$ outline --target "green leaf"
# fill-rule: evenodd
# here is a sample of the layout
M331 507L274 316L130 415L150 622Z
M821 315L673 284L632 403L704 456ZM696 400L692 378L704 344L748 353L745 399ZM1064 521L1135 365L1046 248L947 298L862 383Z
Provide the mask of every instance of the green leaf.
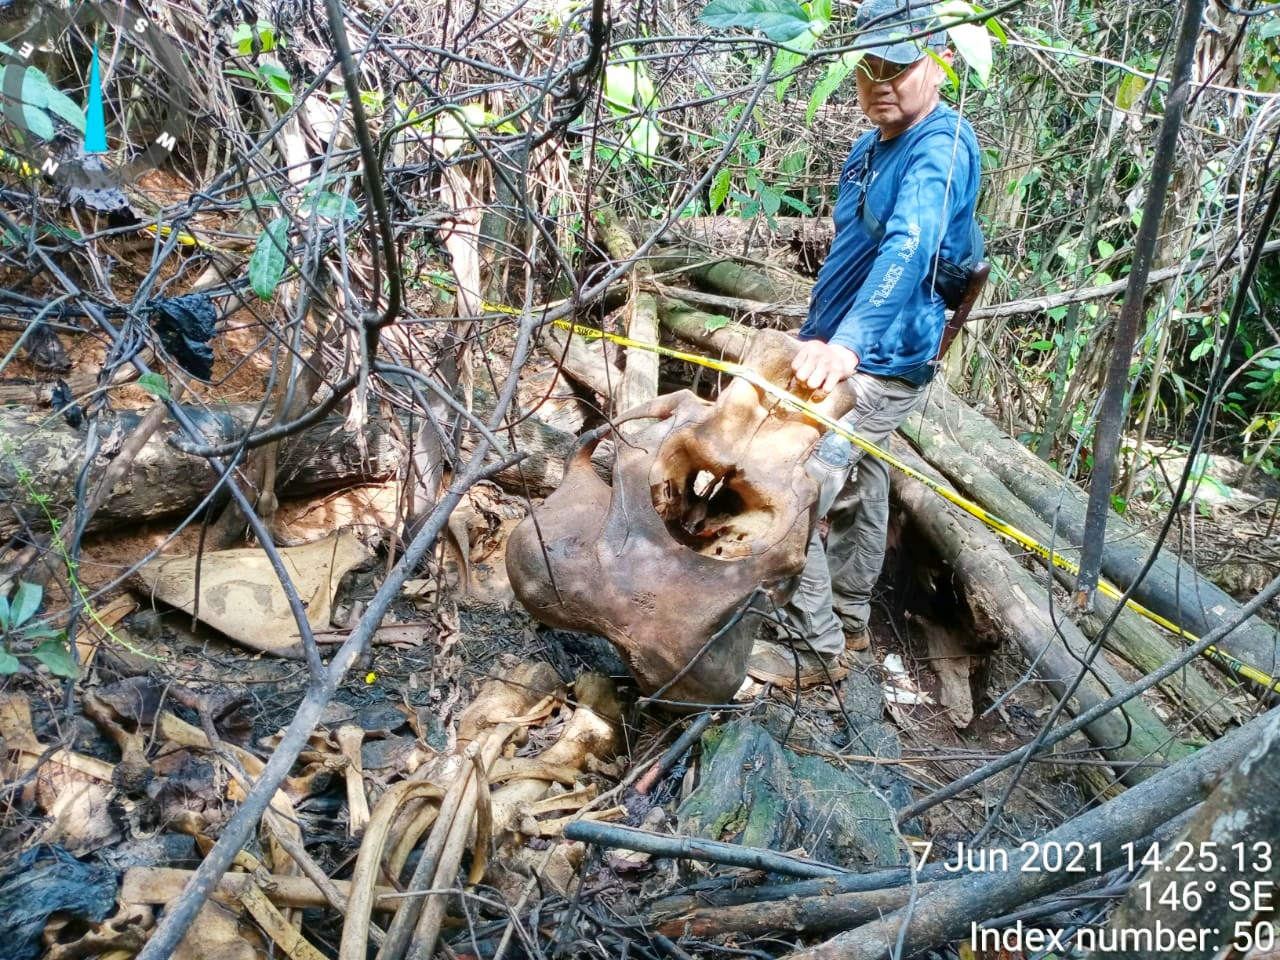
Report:
M1101 257L1108 258L1114 255L1115 251L1115 247L1110 243L1105 240L1099 239L1097 242L1097 246L1098 252Z
M39 608L43 594L43 588L40 584L22 581L18 586L13 598L11 610L11 628L15 629L30 620Z
M10 605L8 597L4 595L0 595L0 630L8 631L11 627L10 612Z
M51 141L55 135L53 123L46 111L48 104L48 91L53 89L46 76L39 70L33 67L28 67L24 71L20 96L24 107L24 119L29 132L46 141Z
M150 372L139 377L137 384L151 395L162 400L173 400L167 380L163 375L155 372Z
M279 64L269 63L264 63L259 66L260 74L269 90L282 100L286 106L292 106L294 98L292 93L291 80L287 72Z
M637 109L635 102L637 89L636 78L637 74L636 65L613 65L605 67L604 97L611 110L626 115Z
M762 185L760 192L760 196L762 207L766 214L771 217L776 215L780 210L782 192L772 187Z
M781 162L780 169L783 173L793 176L800 174L804 169L807 156L807 150L803 148L788 153Z
M309 217L319 217L335 222L342 220L348 223L358 222L361 217L359 206L353 199L328 191L323 191L303 200L298 209L299 215Z
M806 114L806 125L810 125L816 113L836 89L842 84L864 55L863 50L843 55L839 60L828 65L826 72L816 86L810 98Z
M1040 351L1044 351L1052 349L1054 347L1054 343L1050 340L1045 340L1041 339L1033 342L1028 345L1028 349Z
M85 131L86 122L84 112L78 104L52 84L46 75L37 68L29 67L24 82L24 100L27 96L25 81L31 82L38 91L41 108L58 116L81 132Z
M780 196L783 204L800 213L806 216L814 216L814 211L809 205L784 193Z
M653 160L657 155L661 137L660 130L655 122L647 118L641 118L631 127L625 142L626 147L636 156L645 167L650 166Z
M784 100L786 92L794 81L797 75L791 72L801 65L807 58L807 51L811 50L819 38L811 28L801 35L785 49L780 51L774 60L773 71L777 74L791 74L777 82L776 97L779 103Z
M17 658L4 649L0 648L0 675L11 675L16 673L21 669L21 665Z
M78 675L78 667L70 653L68 645L65 640L48 640L38 646L32 654L36 659L45 664L53 675L73 679Z
M261 299L269 300L280 281L286 265L287 240L289 221L282 217L270 222L258 239L248 265L248 273L251 286Z
M709 213L715 214L724 203L728 195L732 181L732 172L727 168L722 168L714 177L708 190Z
M709 317L704 323L704 328L706 332L710 333L725 327L730 322L728 317L716 315Z
M259 20L253 25L243 22L237 25L233 31L231 38L232 43L236 46L237 53L241 55L247 55L253 52L253 35L256 29L261 46L261 52L268 52L276 48L276 31L274 26L270 21Z
M794 39L809 29L811 21L809 14L793 0L711 0L697 19L702 23L714 29L730 29L736 27L759 30L768 38L776 42L784 42Z
M267 191L267 192L255 195L251 198L247 197L241 201L240 205L242 209L252 209L254 205L261 206L278 206L282 204L278 195L275 191Z
M957 51L968 65L978 76L983 87L988 83L993 59L990 33L985 27L976 23L957 23L947 28L947 34ZM944 24L973 16L975 11L972 5L961 0L951 0L935 9Z
M1146 79L1135 74L1128 74L1122 78L1117 87L1115 95L1116 104L1119 109L1127 111L1132 109L1141 97L1147 85Z

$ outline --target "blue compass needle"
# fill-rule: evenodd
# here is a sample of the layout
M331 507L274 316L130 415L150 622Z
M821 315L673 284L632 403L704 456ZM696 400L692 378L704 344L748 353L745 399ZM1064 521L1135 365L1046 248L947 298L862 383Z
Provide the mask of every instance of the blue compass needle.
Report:
M91 69L89 93L86 108L86 122L84 148L86 153L105 153L109 150L106 138L105 121L101 84L98 47L95 41Z

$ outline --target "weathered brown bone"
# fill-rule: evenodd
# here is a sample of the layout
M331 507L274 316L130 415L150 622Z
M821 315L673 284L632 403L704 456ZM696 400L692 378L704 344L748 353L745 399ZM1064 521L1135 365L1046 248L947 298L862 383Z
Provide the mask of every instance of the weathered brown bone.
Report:
M602 434L588 435L568 464L560 487L509 537L507 571L516 595L534 616L548 625L602 634L617 647L646 694L666 688L662 699L690 703L726 702L741 685L757 621L750 616L723 630L758 587L776 604L787 599L803 566L818 488L803 466L822 430L803 415L785 407L743 379L735 379L712 404L685 390L632 409L614 422L652 420L617 442L612 487L596 475L589 459ZM777 331L757 332L744 362L772 383L787 386L798 341ZM852 407L853 393L844 385L819 405L821 411L836 418Z

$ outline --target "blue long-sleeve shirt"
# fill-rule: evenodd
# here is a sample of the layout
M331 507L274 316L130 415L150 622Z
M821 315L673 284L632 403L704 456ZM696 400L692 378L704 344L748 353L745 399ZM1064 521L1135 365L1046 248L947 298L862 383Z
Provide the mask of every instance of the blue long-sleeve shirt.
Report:
M808 318L799 332L800 339L818 339L848 347L859 356L859 369L880 376L917 378L936 355L945 323L943 302L931 285L935 255L960 263L970 259L972 219L978 191L980 162L976 138L969 122L941 103L927 117L889 141L880 141L877 129L857 139L843 168L834 216L835 238L814 287ZM865 188L869 214L885 229L878 243L858 209Z

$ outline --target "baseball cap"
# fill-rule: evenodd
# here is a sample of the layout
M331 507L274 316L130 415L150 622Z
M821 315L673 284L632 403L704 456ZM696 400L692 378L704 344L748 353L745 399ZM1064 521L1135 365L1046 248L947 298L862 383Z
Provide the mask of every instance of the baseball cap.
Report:
M860 30L859 43L871 42L877 45L864 49L864 54L899 64L911 64L925 56L928 49L940 51L946 47L946 35L937 16L935 4L926 0L863 0L856 15L856 25ZM913 39L904 38L936 27L936 32Z

